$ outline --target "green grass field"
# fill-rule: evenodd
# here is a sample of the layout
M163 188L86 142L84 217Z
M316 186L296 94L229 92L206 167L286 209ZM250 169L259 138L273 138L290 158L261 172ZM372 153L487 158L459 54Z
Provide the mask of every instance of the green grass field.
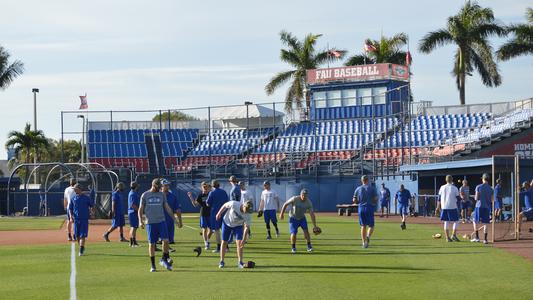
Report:
M0 220L0 231L26 230L50 230L59 229L62 225L65 220L65 217L48 217L44 218L36 217L2 217Z
M251 270L237 270L234 250L226 259L226 269L217 269L218 256L209 252L197 258L193 255L192 248L201 244L198 231L185 227L177 232L177 252L173 254L175 269L172 273L160 268L157 273L150 273L146 246L132 249L124 243L88 243L86 256L77 258L77 294L79 299L143 299L149 298L212 299L362 299L532 299L531 278L533 263L522 258L492 247L466 242L449 244L431 238L432 233L438 232L438 228L421 225L409 225L408 230L402 232L396 223L377 223L376 232L369 249L361 249L358 237L359 228L352 218L319 217L318 221L324 232L314 240L315 253L305 253L305 243L301 239L296 256L290 253L286 221L282 225L282 237L266 242L262 222L256 221L253 238L245 250L245 260L255 260L257 267ZM43 246L0 246L0 280L2 288L1 299L64 299L69 296L70 246L66 244ZM186 219L187 225L196 227L197 219Z

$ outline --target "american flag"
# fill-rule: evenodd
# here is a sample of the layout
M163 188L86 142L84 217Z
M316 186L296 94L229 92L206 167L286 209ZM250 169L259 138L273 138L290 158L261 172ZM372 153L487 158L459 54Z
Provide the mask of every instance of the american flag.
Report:
M87 94L86 94L82 96L79 96L81 102L80 105L79 109L88 109L87 98Z
M407 51L405 61L406 61L406 65L408 66L411 65L412 61L412 57L410 51Z
M372 44L370 40L366 40L364 46L364 51L367 52L372 52L377 51L376 47Z

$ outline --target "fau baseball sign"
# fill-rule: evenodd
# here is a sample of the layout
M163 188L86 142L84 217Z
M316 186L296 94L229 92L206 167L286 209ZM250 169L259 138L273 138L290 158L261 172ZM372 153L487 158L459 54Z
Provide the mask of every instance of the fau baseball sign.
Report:
M409 75L408 67L404 66L392 64L372 64L368 65L364 65L344 67L320 69L307 70L307 84L325 83L333 81L357 81L383 79L394 79L407 80Z

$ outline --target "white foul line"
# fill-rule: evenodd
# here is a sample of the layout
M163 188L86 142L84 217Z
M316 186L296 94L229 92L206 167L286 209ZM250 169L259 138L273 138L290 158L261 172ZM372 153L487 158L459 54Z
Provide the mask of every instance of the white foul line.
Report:
M75 243L71 243L71 264L70 285L70 300L76 300L76 258Z
M187 225L183 225L183 226L194 230L197 231L198 229Z

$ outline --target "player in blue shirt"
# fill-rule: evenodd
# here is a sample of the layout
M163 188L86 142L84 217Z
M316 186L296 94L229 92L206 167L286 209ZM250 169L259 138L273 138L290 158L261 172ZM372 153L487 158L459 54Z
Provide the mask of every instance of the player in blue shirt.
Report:
M239 181L237 180L236 176L232 175L231 177L230 175L229 181L232 187L229 195L230 201L235 201L240 202L241 200L241 190L239 185Z
M402 230L406 230L406 216L408 215L409 207L409 203L411 198L411 194L409 190L405 188L403 184L401 184L400 187L399 191L396 193L395 198L396 201L399 209L402 220L402 222L400 226Z
M479 242L479 229L478 224L482 223L482 225L484 232L484 238L483 243L488 245L487 236L487 228L486 224L490 224L490 214L489 209L493 199L494 191L489 183L490 178L489 174L485 173L482 177L482 183L475 187L475 200L476 202L475 207L473 225L475 234L475 238L471 238L471 242Z
M374 230L374 214L375 208L377 201L378 196L375 188L369 184L369 179L365 174L361 178L362 185L357 188L354 193L353 198L353 203L358 204L359 223L361 227L361 237L363 245L362 244L363 248L368 248L371 236Z
M172 210L178 221L178 225L183 223L182 222L181 209L181 205L177 197L170 189L170 181L165 179L161 179L161 186L162 186L161 190L165 195L169 206ZM165 215L168 232L169 240L169 244L175 244L174 235L175 237L175 232L174 217L169 215L165 210ZM171 253L175 251L175 250L169 247Z
M496 222L499 222L501 217L501 211L503 207L503 193L502 182L501 178L496 180L496 185L494 188L494 218Z
M386 187L384 183L381 184L381 189L379 193L379 197L381 210L381 215L379 216L383 218L385 209L386 209L386 218L388 218L390 209L390 196L391 198L390 190Z
M520 230L521 224L524 218L528 221L533 220L533 186L527 181L522 184L522 191L520 192L520 196L523 197L524 201L524 208L521 213L520 211L519 218L519 227L518 231L520 232Z
M110 242L109 238L109 234L119 227L120 237L120 242L129 242L124 236L123 228L125 225L124 210L123 208L122 193L125 187L124 183L118 182L115 189L112 194L112 205L111 207L112 223L111 227L103 235L103 237L106 242Z
M139 226L138 210L140 203L140 197L138 191L139 186L137 182L134 181L130 183L130 191L128 195L128 217L130 228L130 247L138 247L139 245L136 239L136 233Z
M70 215L70 220L74 226L74 237L78 242L80 247L79 252L79 256L84 255L86 238L88 237L89 220L91 209L94 205L93 200L88 196L82 193L82 188L80 184L75 184L74 187L75 194L72 198L68 206L68 210Z
M207 206L210 208L210 226L211 232L215 233L217 244L217 248L212 252L216 253L220 253L221 241L220 230L222 226L222 219L218 220L215 218L218 212L224 203L228 202L229 200L228 194L222 189L220 188L220 184L217 180L213 180L212 183L213 190L209 194L206 201Z

